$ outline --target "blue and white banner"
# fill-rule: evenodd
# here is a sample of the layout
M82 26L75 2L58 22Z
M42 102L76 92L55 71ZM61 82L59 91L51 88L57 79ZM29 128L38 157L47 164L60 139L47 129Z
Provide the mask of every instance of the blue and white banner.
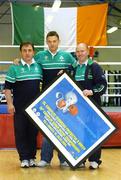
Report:
M25 110L30 116L35 123L65 157L69 163L72 168L74 168L80 163L106 139L115 129L115 127L110 121L107 115L88 98L84 96L81 90L69 76L65 73L60 77L45 91Z

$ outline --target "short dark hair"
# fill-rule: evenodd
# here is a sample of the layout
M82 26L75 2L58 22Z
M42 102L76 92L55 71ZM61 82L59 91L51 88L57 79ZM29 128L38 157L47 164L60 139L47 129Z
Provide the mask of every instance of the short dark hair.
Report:
M34 44L30 42L23 42L20 44L20 48L19 48L21 52L23 46L26 46L31 45L31 46L34 52Z
M59 40L59 36L57 32L55 31L52 31L48 32L48 33L46 37L46 39L50 36L56 36Z

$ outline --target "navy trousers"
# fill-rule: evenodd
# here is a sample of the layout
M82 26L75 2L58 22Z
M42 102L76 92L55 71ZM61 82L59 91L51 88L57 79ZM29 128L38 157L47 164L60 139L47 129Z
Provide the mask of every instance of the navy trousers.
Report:
M16 146L19 156L19 157L21 161L24 160L34 159L36 156L36 152L37 146L36 142L37 142L36 140L38 131L37 129L30 120L28 116L23 113L15 113L14 118L14 128L15 138Z

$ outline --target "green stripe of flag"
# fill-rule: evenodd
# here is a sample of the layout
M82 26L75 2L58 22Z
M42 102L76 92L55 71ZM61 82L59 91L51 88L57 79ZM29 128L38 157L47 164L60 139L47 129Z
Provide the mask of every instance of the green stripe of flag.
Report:
M44 45L44 9L40 7L37 8L30 4L14 3L12 3L12 11L14 27L13 34L14 32L14 44L18 44L17 45L24 41L29 41L35 44L36 45Z

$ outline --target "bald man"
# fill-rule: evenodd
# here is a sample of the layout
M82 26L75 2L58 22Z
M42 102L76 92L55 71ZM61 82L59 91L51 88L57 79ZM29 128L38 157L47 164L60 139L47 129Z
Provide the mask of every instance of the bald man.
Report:
M83 43L80 43L76 48L76 54L78 61L78 65L75 70L74 76L76 81L80 84L83 89L83 94L88 97L92 97L93 100L100 105L101 105L101 94L102 96L105 92L107 87L107 83L105 77L101 68L98 63L94 62L92 59L88 58L89 53L89 49L87 44ZM89 168L92 169L97 169L101 163L102 161L100 160L101 156L101 148L99 148L89 157L89 161L90 165ZM85 162L82 164L85 165ZM91 119L90 120L91 122Z

